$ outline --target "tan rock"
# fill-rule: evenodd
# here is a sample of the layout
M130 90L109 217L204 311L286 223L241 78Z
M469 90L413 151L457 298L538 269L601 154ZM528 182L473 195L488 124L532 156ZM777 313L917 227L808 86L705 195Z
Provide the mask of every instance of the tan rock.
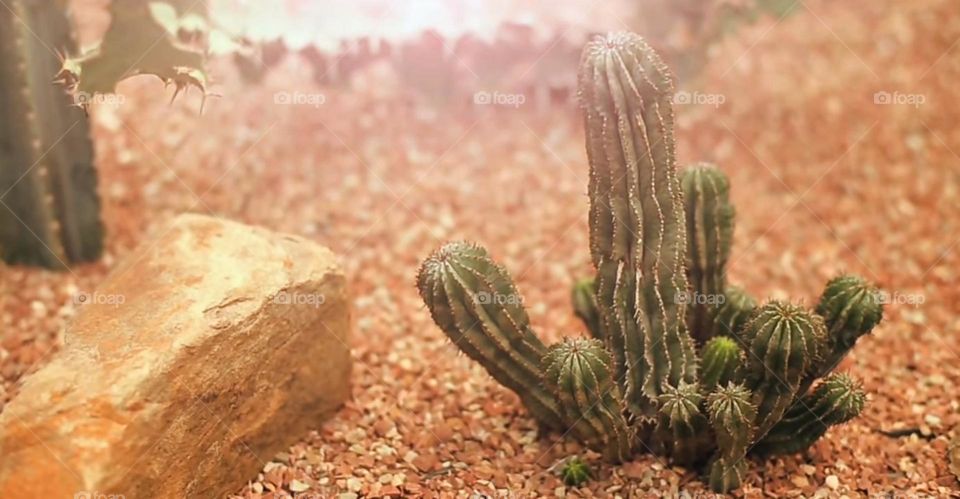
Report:
M103 495L122 494L128 499L140 497L220 497L239 488L262 468L266 460L318 427L349 395L350 356L347 346L350 318L344 275L331 252L303 239L196 215L183 215L117 269L96 291L79 300L77 315L65 334L65 348L40 370L27 378L18 396L7 405L0 418L0 497L73 497L84 492Z

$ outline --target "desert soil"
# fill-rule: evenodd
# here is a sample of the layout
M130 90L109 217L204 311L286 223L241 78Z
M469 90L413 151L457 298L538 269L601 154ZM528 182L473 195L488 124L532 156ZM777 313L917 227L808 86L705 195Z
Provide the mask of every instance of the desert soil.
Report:
M286 66L260 87L248 88L225 78L201 117L192 98L167 106L160 85L135 80L122 85L123 103L93 110L109 249L103 261L61 272L0 266L0 402L16 395L18 381L53 355L63 342L63 329L77 308L71 297L92 290L137 244L177 213L193 210L302 235L324 244L342 256L355 295L354 397L337 416L278 456L259 456L264 470L235 492L240 497L470 496L474 493L515 497L650 496L708 493L696 474L649 455L612 467L558 435L541 435L516 398L453 348L431 321L412 284L419 261L445 240L468 239L482 243L513 273L537 330L546 341L584 333L567 303L570 282L591 272L587 247L586 159L576 110L479 109L463 115L417 112L392 101L344 91L315 89L305 71ZM960 420L956 391L960 378L960 289L956 286L960 264L960 128L956 127L960 94L960 18L950 0L922 0L887 8L880 2L801 2L797 13L785 19L760 21L719 45L698 83L678 83L679 90L724 97L719 105L678 105L679 162L715 161L731 176L738 217L730 278L758 296L814 301L828 278L841 271L856 272L881 284L892 296L882 324L840 367L864 381L870 400L861 418L831 432L805 453L752 463L743 496L951 496L960 489L944 458L950 436ZM596 478L580 488L564 487L557 476L558 462L578 454L592 464ZM275 92L324 92L326 101L319 107L275 105ZM875 104L875 92L890 92L894 104Z

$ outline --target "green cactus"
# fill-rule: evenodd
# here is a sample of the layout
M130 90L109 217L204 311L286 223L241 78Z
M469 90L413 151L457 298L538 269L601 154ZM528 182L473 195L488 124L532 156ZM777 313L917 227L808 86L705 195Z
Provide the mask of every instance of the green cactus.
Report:
M677 299L688 289L683 268L686 248L682 196L676 171L672 105L673 89L672 75L654 51L638 36L623 32L592 40L583 51L579 79L580 93L585 114L587 153L590 166L589 196L590 200L590 240L592 260L597 271L597 298L606 338L617 362L618 378L625 378L626 395L631 411L642 418L655 416L657 398L668 387L695 380L695 346L686 331L683 302Z
M95 260L102 253L103 231L99 213L93 145L90 139L88 119L72 98L52 81L61 66L56 50L71 51L76 49L69 22L62 8L54 2L33 2L14 0L0 9L0 108L4 111L0 122L0 254L5 262L61 268L71 263Z
M571 298L575 315L582 321L592 336L600 340L604 340L599 308L598 308L595 290L595 281L591 277L577 282L572 289Z
M735 337L739 335L757 306L756 301L741 288L734 286L728 286L725 291L723 303L715 311L713 317L714 331L719 335Z
M744 340L747 345L744 367L745 384L754 394L754 402L758 408L757 435L763 436L783 415L794 399L804 378L819 361L826 342L823 320L799 306L779 301L771 301L758 309L744 329Z
M551 394L542 387L540 363L547 350L529 326L529 320L509 273L492 260L485 249L477 245L464 242L446 244L422 263L417 280L418 289L434 320L459 349L483 366L493 378L518 394L525 405L536 418L548 427L562 429L559 407Z
M703 347L701 363L701 383L703 390L707 393L712 392L715 387L725 385L735 379L737 372L743 361L742 351L736 341L728 337L719 336L713 338Z
M725 493L740 486L746 465L744 459L753 441L754 433L754 423L757 417L756 408L751 401L752 393L742 385L730 383L717 389L707 397L708 412L711 426L716 436L718 454L710 464L708 475L711 488L716 492Z
M824 318L828 335L828 349L818 367L816 376L821 377L832 371L844 356L851 350L858 339L869 332L882 320L883 308L880 290L860 277L851 275L841 275L829 281L816 308L816 312Z
M600 341L595 339L569 339L550 347L542 362L543 383L554 395L559 404L564 421L574 434L590 448L602 453L609 462L618 462L628 459L631 453L634 436L625 418L620 391L612 376L613 370L612 359Z
M695 300L689 301L687 322L694 340L701 345L716 335L725 333L716 331L712 318L716 307L723 301L716 298L724 294L726 286L726 264L729 258L734 228L735 211L728 198L730 186L727 176L713 165L701 163L684 171L681 183L683 189L686 215L687 249L686 259L687 273Z
M493 262L480 246L455 242L442 247L422 263L417 287L435 322L470 357L480 362L495 379L514 391L543 425L567 432L612 463L627 459L632 451L642 448L669 456L675 464L700 467L713 490L724 493L739 487L747 474L746 456L754 449L763 453L791 452L807 447L824 433L827 426L849 420L861 411L864 393L847 378L831 374L810 393L806 390L880 320L876 289L858 278L844 277L830 282L817 310L821 316L791 303L772 301L760 306L743 290L725 283L724 269L732 239L733 209L727 200L728 182L718 171L701 166L685 174L683 189L675 171L671 76L652 49L636 35L621 33L595 39L583 51L579 80L590 169L590 251L597 278L576 283L572 295L573 307L593 338L568 340L547 348L534 335L507 272ZM686 311L687 259L694 293L724 294L719 306ZM586 475L571 466L567 483L580 483Z
M565 464L561 471L561 477L565 485L574 487L582 485L592 478L592 472L588 464L583 461L578 457L574 457Z
M860 414L865 404L866 396L859 383L844 373L830 375L823 379L814 391L796 402L785 415L757 445L752 451L757 454L778 454L798 452L804 450L825 434L829 427L847 422Z
M690 465L706 458L714 444L709 437L709 423L702 411L703 396L698 385L682 382L676 387L666 386L664 393L657 398L660 404L658 432L667 452L676 463L683 465Z

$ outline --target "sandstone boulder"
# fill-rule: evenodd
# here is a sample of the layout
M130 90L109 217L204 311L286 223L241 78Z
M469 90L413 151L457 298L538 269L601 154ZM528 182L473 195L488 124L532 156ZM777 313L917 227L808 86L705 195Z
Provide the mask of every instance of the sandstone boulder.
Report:
M344 275L331 252L304 239L197 215L183 215L129 258L93 293L77 295L78 312L65 333L65 346L50 362L25 380L18 396L0 413L0 497L56 498L121 495L128 499L143 497L220 497L236 490L253 477L274 454L302 438L340 406L349 394L350 357L347 342L351 323Z

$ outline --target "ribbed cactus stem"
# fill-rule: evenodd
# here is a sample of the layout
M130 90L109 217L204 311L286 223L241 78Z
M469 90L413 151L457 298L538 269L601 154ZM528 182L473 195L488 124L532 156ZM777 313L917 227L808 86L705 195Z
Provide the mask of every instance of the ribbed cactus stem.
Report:
M713 317L713 329L716 335L721 335L733 337L738 337L757 306L757 302L742 288L734 286L727 286L722 304L715 311Z
M713 491L719 493L726 493L740 487L746 474L747 468L747 463L746 459L740 459L733 462L723 458L716 458L709 464L707 475L707 479L710 486Z
M677 299L687 288L684 261L686 248L682 198L676 170L672 104L673 86L671 74L651 47L635 34L619 33L593 39L584 49L579 71L579 90L584 111L590 178L589 184L591 256L597 272L597 298L606 339L615 357L618 379L625 379L626 396L632 412L644 418L656 415L655 400L667 386L695 380L695 352L684 322L685 307Z
M595 280L592 278L586 278L578 281L574 284L571 295L571 299L575 315L583 322L591 336L600 340L604 340L599 308L598 307L595 288Z
M666 451L677 464L688 465L704 460L713 444L710 440L708 420L701 410L703 398L698 385L682 382L676 387L668 386L658 398L660 404L658 433L665 446Z
M734 228L735 209L729 201L730 184L725 174L713 165L702 163L684 170L681 182L684 196L687 238L686 268L693 295L689 302L687 323L692 337L701 345L714 336L723 333L715 330L712 316L720 302L726 286L726 265L729 258Z
M793 401L803 380L816 365L825 346L825 330L822 319L800 306L778 301L771 301L759 308L744 329L744 340L747 346L744 374L746 385L754 394L754 402L758 410L757 435L762 436L780 419Z
M710 393L718 386L722 386L734 380L738 370L742 364L743 358L743 353L736 340L728 337L718 336L707 342L702 351L700 378L702 387L705 393Z
M818 367L814 376L820 377L832 371L852 348L858 339L869 332L882 320L883 308L880 290L860 277L852 275L842 275L828 282L816 308L816 313L823 317L827 330L828 349Z
M525 405L536 418L548 427L562 429L562 419L557 404L541 383L540 362L547 349L531 329L519 295L507 271L495 263L481 246L465 242L453 242L443 246L426 259L421 266L417 280L418 289L434 320L455 345L471 358L479 363L500 383L517 393Z
M94 260L101 254L103 237L93 164L94 156L87 117L60 85L52 83L60 67L60 61L51 48L68 51L76 49L67 15L58 2L32 2L14 0L0 8L0 177L0 255L6 262L40 265L56 268L75 262Z
M824 435L828 427L845 423L860 414L865 404L866 396L859 383L844 373L837 373L825 377L814 391L793 404L783 419L772 428L752 451L758 454L779 454L799 452L807 448Z
M730 383L717 389L706 398L710 423L716 437L718 449L717 455L710 465L709 476L710 485L715 492L725 493L739 486L745 467L745 456L753 440L754 432L754 422L757 416L756 408L751 401L752 393L741 385Z
M634 436L625 419L621 393L613 377L613 361L601 341L594 339L569 339L550 347L542 362L542 368L544 384L555 396L566 424L570 427L572 433L588 447L603 454L604 458L611 462L621 462L630 457Z

